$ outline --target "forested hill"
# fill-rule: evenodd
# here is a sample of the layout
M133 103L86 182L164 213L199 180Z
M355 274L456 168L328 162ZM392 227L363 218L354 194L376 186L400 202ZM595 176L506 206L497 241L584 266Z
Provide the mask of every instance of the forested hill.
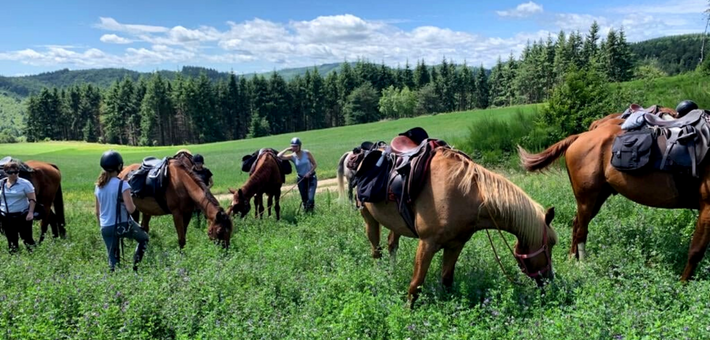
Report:
M693 70L697 67L699 60L703 37L703 34L688 34L686 35L681 35L658 38L630 44L630 48L638 64L650 64L656 66L670 75L673 75ZM707 57L708 49L706 45L705 54Z
M7 77L0 76L0 95L22 98L39 93L43 87L57 87L62 88L80 84L92 84L105 89L118 80L128 77L135 81L141 76L149 77L152 73L143 73L126 69L110 68L74 70L63 69L56 71L27 76ZM188 77L197 77L203 72L211 81L227 80L229 72L220 72L216 70L202 67L185 66L179 71L170 71L164 70L159 72L163 77L169 80L174 80L178 74ZM313 67L316 67L321 75L325 75L329 72L340 68L341 62L316 66L274 70L287 81L298 75L304 75L307 70L313 71ZM244 74L245 78L250 79L255 74Z

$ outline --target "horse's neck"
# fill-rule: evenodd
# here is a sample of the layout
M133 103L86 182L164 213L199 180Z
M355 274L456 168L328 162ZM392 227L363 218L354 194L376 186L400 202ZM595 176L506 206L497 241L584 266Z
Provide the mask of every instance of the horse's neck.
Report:
M255 195L264 184L264 180L261 175L260 170L264 167L268 165L266 164L268 155L264 155L258 159L257 158L257 163L253 173L248 179L241 189L245 197L248 199ZM262 160L261 158L265 158Z
M207 193L202 188L192 177L189 173L183 173L184 178L179 177L179 181L185 188L189 196L197 206L198 206L204 211L206 216L210 218L214 217L218 213L219 207L214 205L207 197Z
M498 229L514 235L517 239L520 245L526 248L535 250L542 246L543 240L542 232L531 232L530 227L518 225L520 223L511 223L498 216L491 216L484 212L482 215L485 215L482 221L479 221L479 225L480 229L489 229L494 230ZM532 227L540 230L544 227L542 222L537 222Z

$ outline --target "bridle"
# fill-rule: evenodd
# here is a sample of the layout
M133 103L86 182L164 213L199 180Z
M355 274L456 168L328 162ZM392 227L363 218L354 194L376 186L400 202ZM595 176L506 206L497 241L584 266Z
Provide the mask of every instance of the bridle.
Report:
M507 247L513 255L518 263L518 265L522 271L524 273L529 277L534 279L539 277L551 270L551 254L549 250L548 242L547 225L543 226L543 244L540 249L534 252L526 254L519 254L511 248L509 244L503 235L495 219L489 212L489 215L497 230ZM530 272L524 261L526 259L531 259L541 254L544 254L547 260L547 265L539 271L534 272ZM503 267L494 245L493 244L489 231L486 229L489 241L494 252L497 262L507 278L512 283L522 285L522 283L514 281L508 274Z

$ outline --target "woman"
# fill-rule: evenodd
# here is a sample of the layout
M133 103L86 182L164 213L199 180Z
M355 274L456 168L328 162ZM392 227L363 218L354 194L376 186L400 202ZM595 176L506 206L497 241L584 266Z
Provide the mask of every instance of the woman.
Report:
M95 212L101 228L101 232L108 252L110 271L114 271L116 265L119 261L118 245L121 238L130 238L137 241L138 245L135 251L133 270L137 272L137 265L142 259L148 243L148 235L136 222L132 220L129 214L134 212L136 208L131 197L128 182L119 179L118 175L123 168L122 156L114 150L105 151L100 160L100 165L103 170L100 174L95 188L96 204Z
M36 196L34 187L30 181L19 177L19 164L15 162L8 162L2 167L8 177L0 182L2 186L0 189L0 215L2 226L8 241L10 253L16 253L19 247L18 242L18 233L30 252L35 245L32 233L32 224L35 206L36 206Z
M311 153L307 150L301 150L302 142L298 137L294 137L291 141L291 146L283 150L277 155L280 159L292 161L295 165L297 172L297 177L299 192L300 192L305 212L312 212L314 207L314 201L317 184L317 179L315 171L317 164ZM291 151L291 154L285 155L286 151Z
M213 175L211 171L206 167L204 167L204 157L199 154L194 154L193 160L194 166L192 170L201 178L206 185L209 190L213 185Z

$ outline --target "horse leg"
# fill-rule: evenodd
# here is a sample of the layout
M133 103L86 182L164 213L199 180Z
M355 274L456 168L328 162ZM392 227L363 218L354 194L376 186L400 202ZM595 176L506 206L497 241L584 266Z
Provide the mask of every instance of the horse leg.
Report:
M396 262L397 253L399 245L399 240L401 236L393 231L390 231L388 237L388 249L390 256L390 261L393 267L395 266Z
M45 235L46 234L48 229L47 227L49 223L49 216L45 215L45 219L44 217L40 222L40 226L41 232L40 237L38 243L40 244L44 241Z
M277 222L279 219L280 221L280 190L275 194L274 199L275 199L274 208Z
M442 282L443 286L447 289L451 288L453 284L455 265L460 254L463 248L464 244L457 243L452 245L446 246L444 249L442 271Z
M599 190L591 192L587 190L580 192L574 192L577 199L577 213L573 221L572 242L570 250L570 258L574 257L583 262L586 257L586 249L585 249L588 233L588 226L591 220L597 215L603 204L612 193L611 188L606 185Z
M267 209L268 215L266 216L270 217L271 216L271 212L273 201L273 197L272 195L268 195L267 202Z
M178 239L179 249L182 250L186 243L186 225L185 220L189 221L189 213L187 217L182 215L178 213L173 213L173 218L176 231L178 235Z
M143 213L143 218L140 223L143 230L147 233L149 232L149 224L151 217L151 215L146 215L148 214Z
M378 259L382 257L381 248L379 245L380 241L380 231L381 227L379 223L369 212L366 208L360 210L361 214L365 220L367 237L371 244L371 254L373 258Z
M433 257L439 247L431 241L420 239L415 260L413 276L409 287L408 294L409 306L412 310L420 292L420 287L424 281Z
M353 201L353 192L354 184L351 177L350 179L349 177L348 182L348 197L350 202L352 203Z
M681 277L681 281L685 282L691 278L698 264L703 258L709 243L710 243L710 205L702 204L694 233L692 238L688 255L688 261Z

